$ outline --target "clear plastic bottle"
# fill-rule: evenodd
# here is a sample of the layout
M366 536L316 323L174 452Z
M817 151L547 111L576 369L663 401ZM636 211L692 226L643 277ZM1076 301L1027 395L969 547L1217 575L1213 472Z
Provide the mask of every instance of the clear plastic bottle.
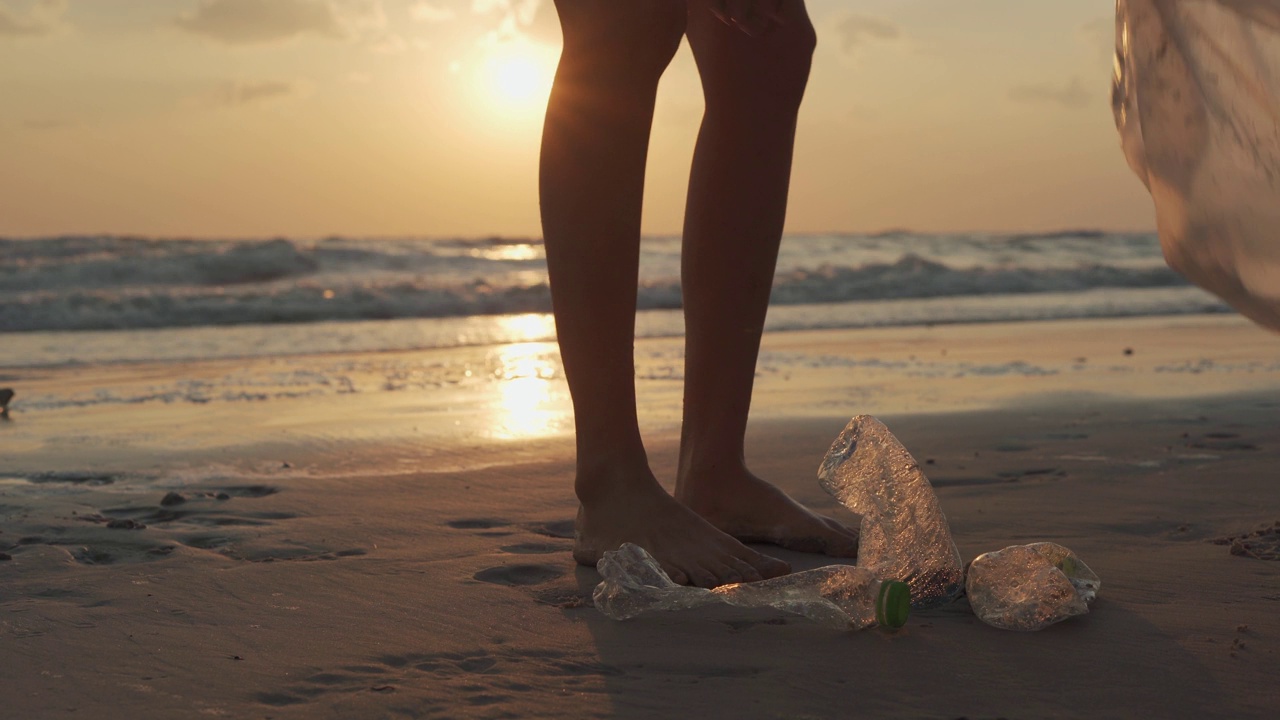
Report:
M984 554L974 559L967 571L966 590L973 612L984 622L1002 629L1026 631L1035 631L1074 616L1085 614L1100 588L1100 579L1086 564L1067 548L1050 541L1010 547Z
M676 585L644 549L629 543L612 552L606 552L597 565L604 579L592 594L596 607L607 616L619 620L629 619L648 612L685 609L716 604L725 604L748 608L770 607L802 615L833 629L860 629L878 626L897 628L905 624L910 610L910 591L906 584L894 581L883 581L867 570L847 565L833 565L757 582L726 585L709 589Z
M847 508L862 516L857 567L869 570L876 577L905 581L909 584L913 610L934 607L953 601L964 590L964 574L960 555L952 539L948 523L928 480L913 457L888 429L876 418L864 415L853 418L835 441L821 464L818 474L820 484Z

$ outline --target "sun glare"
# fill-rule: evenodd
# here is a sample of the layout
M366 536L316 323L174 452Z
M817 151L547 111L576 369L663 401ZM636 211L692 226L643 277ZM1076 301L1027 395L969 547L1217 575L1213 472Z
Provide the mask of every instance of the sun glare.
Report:
M524 45L514 45L506 47L494 48L484 64L481 82L484 93L491 104L506 112L521 111L535 111L540 113L550 90L554 68L552 60L535 47Z

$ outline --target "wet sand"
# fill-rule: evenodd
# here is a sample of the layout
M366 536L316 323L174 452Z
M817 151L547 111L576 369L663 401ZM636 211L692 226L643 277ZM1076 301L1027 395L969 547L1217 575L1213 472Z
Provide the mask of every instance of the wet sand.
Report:
M914 616L900 632L839 633L775 612L708 609L615 623L590 606L596 572L571 563L571 418L553 347L541 345L209 363L2 370L3 384L18 391L0 435L0 571L0 666L5 667L3 718L68 716L321 718L588 717L1272 717L1280 704L1280 564L1268 559L1280 505L1280 339L1229 316L777 334L766 338L748 449L752 467L808 504L841 514L814 479L821 456L851 415L867 412L884 419L931 477L964 559L1012 544L1050 539L1076 551L1103 579L1093 612L1035 634L1005 633L977 622L964 603ZM638 345L642 419L657 474L672 479L679 408L679 342L655 339ZM760 546L804 569L826 560ZM1246 552L1233 552L1229 538L1252 534Z

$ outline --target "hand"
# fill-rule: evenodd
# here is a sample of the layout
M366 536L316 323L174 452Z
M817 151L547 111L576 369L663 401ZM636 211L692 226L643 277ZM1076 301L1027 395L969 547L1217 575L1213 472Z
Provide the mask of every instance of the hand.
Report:
M759 36L776 27L785 24L780 7L789 0L711 0L711 11L718 19L730 26L736 28L750 36Z

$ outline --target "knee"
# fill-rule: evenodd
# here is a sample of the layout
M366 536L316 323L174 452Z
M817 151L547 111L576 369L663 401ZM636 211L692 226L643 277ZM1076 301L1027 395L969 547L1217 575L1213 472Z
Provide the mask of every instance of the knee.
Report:
M609 12L577 15L562 2L561 21L564 37L560 74L574 79L575 83L603 84L630 89L642 84L655 86L679 48L685 30L686 14L684 2L643 2L609 0L618 4Z
M767 46L752 50L750 60L734 62L731 57L709 74L704 71L704 85L708 106L723 106L736 111L764 105L776 110L797 112L806 89L817 41L813 26L806 17L777 29L769 35L755 40Z
M812 24L807 21L791 30L777 55L778 63L778 75L773 81L774 92L780 101L789 103L798 109L802 97L806 88L817 43L816 33Z

